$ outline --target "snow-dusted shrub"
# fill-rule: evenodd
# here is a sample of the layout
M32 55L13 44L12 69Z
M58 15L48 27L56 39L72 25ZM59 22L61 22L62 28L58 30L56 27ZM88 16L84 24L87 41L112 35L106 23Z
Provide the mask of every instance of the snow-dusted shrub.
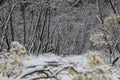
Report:
M118 14L111 13L109 16L105 17L105 19L104 19L102 24L101 22L101 26L100 30L102 31L98 32L94 33L95 34L90 35L90 40L92 43L92 45L96 47L96 46L99 47L104 48L104 50L108 53L110 53L106 56L108 56L109 60L110 63L114 62L115 59L116 61L117 56L116 56L119 51L120 47L118 46L120 38L119 33L120 33L119 29L120 19L120 15Z
M104 38L104 33L102 32L96 32L96 33L91 35L90 38L91 43L92 42L94 46L99 46L100 47L104 45L108 45L106 44L112 45L112 42L110 41L106 42ZM109 38L111 36L108 35L105 37Z
M94 42L93 43L93 45L98 46L96 45L102 46L105 42L102 38L104 34L101 32L98 33L97 31L97 33L90 36L90 41Z
M19 43L20 42L15 41L13 42L11 42L10 47L10 51L11 53L15 53L19 55L22 55L27 53L27 52L24 46Z
M109 16L104 19L104 23L106 26L110 26L111 21L113 21L112 24L114 22L120 24L120 15L118 14L110 14Z

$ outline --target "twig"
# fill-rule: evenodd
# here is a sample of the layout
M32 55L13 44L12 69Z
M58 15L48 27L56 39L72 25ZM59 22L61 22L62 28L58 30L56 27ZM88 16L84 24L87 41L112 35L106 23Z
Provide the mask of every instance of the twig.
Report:
M111 0L109 0L109 1L114 13L118 13L117 12Z

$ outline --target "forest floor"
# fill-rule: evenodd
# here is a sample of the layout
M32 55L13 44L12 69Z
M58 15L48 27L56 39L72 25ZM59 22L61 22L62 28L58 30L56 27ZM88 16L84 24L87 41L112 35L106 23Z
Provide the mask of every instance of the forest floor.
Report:
M7 53L4 53L4 55L1 54L0 63L0 80L120 80L120 76L119 72L120 70L115 67L114 67L110 64L105 63L103 59L101 57L102 53L98 52L89 51L87 53L75 56L76 55L66 56L58 56L51 53L46 53L37 57L32 55L19 55Z

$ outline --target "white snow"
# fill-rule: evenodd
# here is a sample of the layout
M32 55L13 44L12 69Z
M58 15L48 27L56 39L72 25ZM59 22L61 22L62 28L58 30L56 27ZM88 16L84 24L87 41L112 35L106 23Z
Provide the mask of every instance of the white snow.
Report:
M84 80L85 80L85 78L84 74L87 75L87 78L92 77L90 76L96 77L92 74L96 74L97 77L98 75L103 76L103 75L107 78L111 78L111 80L119 80L118 77L120 77L118 74L117 70L113 68L113 67L108 64L105 64L103 60L102 60L99 55L102 53L96 52L87 52L87 53L80 55L73 55L65 57L58 56L51 53L45 53L44 55L40 55L37 57L31 55L29 56L25 56L23 60L21 56L19 60L18 58L17 60L22 63L22 67L16 66L13 67L17 68L18 72L21 71L21 73L19 73L19 75L12 76L11 78L7 78L7 76L2 76L2 74L1 73L0 80L21 80L22 76L23 78L24 76L23 80L30 80L34 78L40 77L42 75L37 73L39 72L33 72L35 71L39 71L46 70L45 73L54 77L54 78L49 79L49 78L42 80L56 80L55 77L58 78L60 79L58 80L78 80L74 78L76 77L81 78ZM90 57L94 56L93 57L95 56L96 62L97 60L101 63L100 64L96 63L95 65L91 63L93 59ZM8 69L12 69L10 64L10 66L7 66ZM28 75L25 77L26 74L30 74ZM79 77L77 77L81 75L83 76ZM91 64L92 64L92 66L88 65ZM99 79L102 80L102 79L103 78ZM2 61L1 64L3 61L2 59ZM72 67L73 69L70 68ZM101 71L103 72L98 72ZM31 74L28 73L33 73ZM2 71L1 69L0 71ZM43 77L45 77L44 75ZM77 79L79 80L81 79ZM70 69L72 70L69 70ZM75 72L76 71L78 72Z

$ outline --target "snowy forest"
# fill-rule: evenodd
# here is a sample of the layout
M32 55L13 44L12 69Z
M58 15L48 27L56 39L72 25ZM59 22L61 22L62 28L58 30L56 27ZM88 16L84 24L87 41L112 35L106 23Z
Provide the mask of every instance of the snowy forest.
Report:
M120 80L120 4L120 0L0 0L0 80Z

